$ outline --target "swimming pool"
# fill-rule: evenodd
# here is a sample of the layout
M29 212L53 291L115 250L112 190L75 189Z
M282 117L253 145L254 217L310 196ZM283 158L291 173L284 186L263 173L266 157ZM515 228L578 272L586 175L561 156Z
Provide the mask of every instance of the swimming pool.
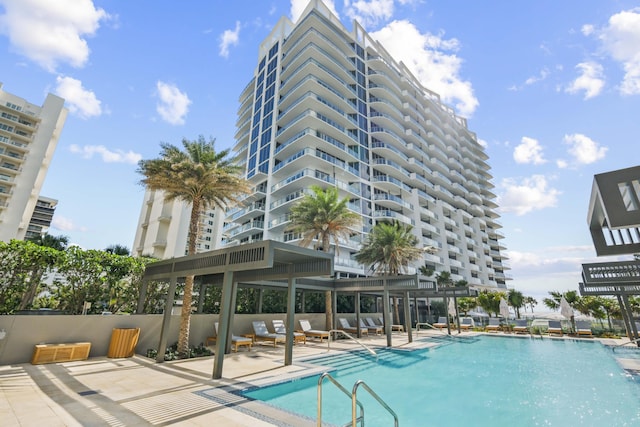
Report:
M336 368L331 374L349 391L357 380L362 379L391 406L398 415L401 426L508 426L640 426L640 378L628 374L619 366L609 350L598 342L481 336L447 341L436 348L414 351L380 350L378 362L365 352L353 352L346 355L334 355L313 359L308 362ZM316 419L317 375L280 384L244 391L243 395L295 413ZM350 400L325 380L323 387L323 421L343 426L351 417ZM361 389L357 397L364 403L367 427L392 425L393 419Z

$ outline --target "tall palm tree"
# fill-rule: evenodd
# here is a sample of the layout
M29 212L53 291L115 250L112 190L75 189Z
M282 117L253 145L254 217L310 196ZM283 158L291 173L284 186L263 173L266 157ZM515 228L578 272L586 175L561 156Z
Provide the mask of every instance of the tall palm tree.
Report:
M184 150L167 143L162 143L159 159L141 160L138 165L138 171L144 178L140 181L149 191L163 191L166 200L177 200L191 205L188 239L188 255L195 254L197 240L200 234L200 216L205 210L216 207L223 208L238 203L241 195L250 193L249 183L239 176L241 169L228 158L229 150L217 152L214 147L215 139L206 140L201 135L197 140L191 141L183 138L182 143ZM178 351L181 357L189 357L189 334L194 276L186 276L185 281L178 345Z
M355 260L360 263L371 266L371 268L377 274L398 275L406 271L410 263L421 258L423 253L423 249L418 247L419 240L412 232L413 227L407 225L403 225L399 222L395 220L391 223L383 222L377 223L369 234L367 240L361 249L355 256Z
M337 254L339 253L339 239L347 239L354 233L354 229L360 226L361 220L359 215L348 209L348 199L339 199L338 189L334 187L323 188L318 186L311 186L311 193L306 195L290 209L290 219L291 223L287 231L302 233L302 238L299 246L309 247L313 242L316 249L320 248L327 254L330 250L332 240ZM325 300L326 326L330 330L333 326L333 315L331 295L331 291L325 291Z
M355 256L355 260L361 264L370 265L376 274L398 275L406 271L410 263L422 258L424 249L417 247L419 240L412 232L412 226L404 225L395 220L391 223L383 222L377 223L369 234L366 242ZM393 298L395 323L400 323L397 298Z
M517 318L520 319L520 309L525 305L525 301L524 296L521 292L514 289L509 289L507 297L507 301L516 311Z

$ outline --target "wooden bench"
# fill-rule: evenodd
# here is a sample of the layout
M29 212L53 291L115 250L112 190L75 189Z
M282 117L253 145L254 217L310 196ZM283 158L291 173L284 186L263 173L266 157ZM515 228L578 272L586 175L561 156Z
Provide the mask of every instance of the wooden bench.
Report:
M39 344L35 346L31 362L33 364L41 364L85 360L88 358L91 346L91 342L81 342L79 343L47 344Z

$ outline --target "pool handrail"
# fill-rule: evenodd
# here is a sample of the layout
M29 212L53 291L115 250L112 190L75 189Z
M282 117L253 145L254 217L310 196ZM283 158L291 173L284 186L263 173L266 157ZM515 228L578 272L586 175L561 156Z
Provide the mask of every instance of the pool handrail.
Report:
M624 346L629 344L636 343L640 342L640 338L635 338L637 339L634 339L624 343L615 345L616 346L612 346L612 351L615 351L616 348Z
M352 401L352 426L357 426L357 419L356 406L359 402L357 399L357 389L361 386L367 391L368 391L371 396L378 401L378 403L392 415L394 419L394 427L399 427L398 417L391 407L376 393L362 380L358 380L354 385L351 395ZM362 417L364 420L364 413L362 413ZM363 410L362 405L360 410Z
M416 334L418 334L420 330L420 326L427 326L442 333L446 335L450 335L446 333L445 333L443 329L437 328L431 324L426 322L417 322L415 326L416 330Z
M328 341L328 351L330 351L330 345L332 334L333 333L337 333L341 334L350 339L353 340L361 346L377 359L378 358L378 354L372 349L361 342L356 338L349 334L343 330L337 329L332 329L328 331L330 335Z
M318 380L317 393L317 426L322 427L322 385L325 378L329 380L333 384L348 397L352 400L352 407L352 411L356 411L353 408L356 404L360 409L360 419L356 415L355 420L364 419L364 408L361 402L356 400L354 404L353 395L349 391L336 380L331 376L329 372L325 372L320 376ZM352 415L352 420L354 417L354 415ZM354 426L357 424L353 424Z

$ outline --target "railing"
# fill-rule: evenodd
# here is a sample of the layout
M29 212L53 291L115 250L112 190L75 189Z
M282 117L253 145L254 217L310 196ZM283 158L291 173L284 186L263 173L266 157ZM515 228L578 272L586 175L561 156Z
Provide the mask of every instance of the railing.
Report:
M353 340L361 346L366 350L372 355L376 357L376 362L378 356L376 352L374 350L362 343L357 339L351 335L344 331L339 329L331 329L329 332L330 336L328 340L328 352L330 349L330 345L332 333L341 334L346 337L352 340Z
M357 389L361 386L374 398L375 398L378 403L393 416L394 420L394 426L398 427L399 424L397 415L382 398L377 395L363 380L358 380L354 385L352 393L352 426L356 426L358 419L356 415L356 406L358 405L362 408L361 404L357 400ZM364 414L362 411L362 422L364 425Z
M359 419L364 425L364 406L356 400L354 404L354 399L347 389L345 388L338 382L328 373L323 373L320 377L318 381L317 394L317 426L322 427L322 384L325 378L330 381L341 391L348 397L352 399L352 409L356 404L360 409L360 418L353 414L352 419L355 417L356 421L353 421L354 422L353 426L356 426L355 422ZM353 408L352 411L356 411Z
M624 346L629 344L636 343L636 344L640 342L640 338L636 338L636 339L631 340L628 342L627 342L613 346L612 349L612 351L615 351L616 348Z

